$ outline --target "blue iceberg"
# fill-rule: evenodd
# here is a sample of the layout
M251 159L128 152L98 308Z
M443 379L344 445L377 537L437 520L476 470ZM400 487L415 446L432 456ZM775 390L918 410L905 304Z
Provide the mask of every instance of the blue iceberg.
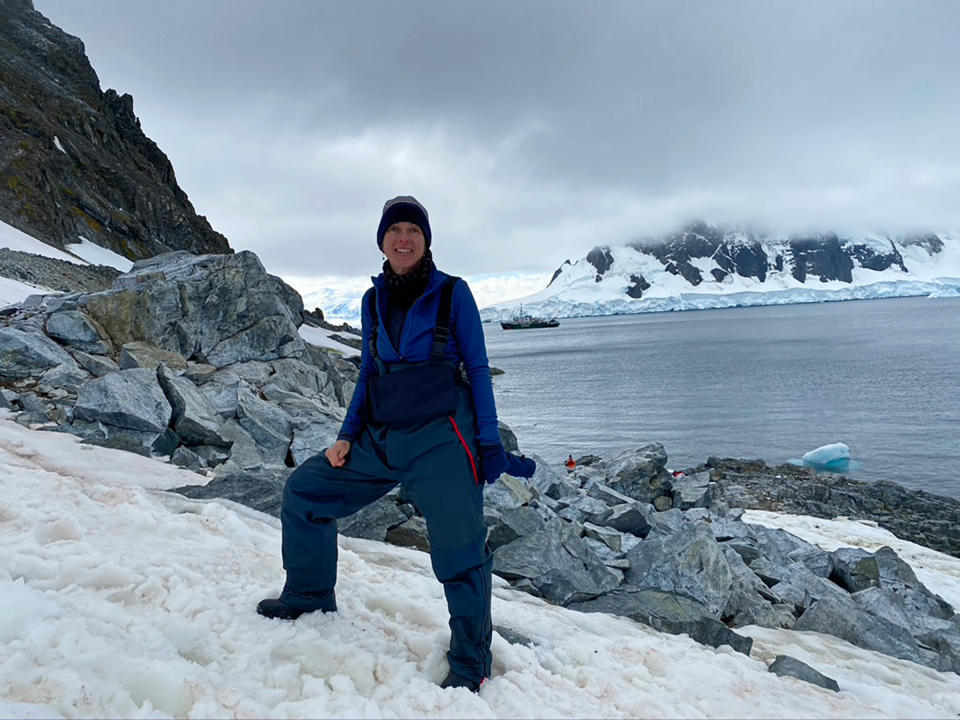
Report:
M817 470L837 473L848 472L859 467L859 463L851 460L850 449L846 444L839 442L819 447L804 454L800 460L792 460L793 463L810 467Z

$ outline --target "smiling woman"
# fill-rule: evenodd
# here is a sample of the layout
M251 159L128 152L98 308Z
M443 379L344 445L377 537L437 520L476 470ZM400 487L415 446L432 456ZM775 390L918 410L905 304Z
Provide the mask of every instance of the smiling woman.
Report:
M441 687L461 687L477 692L492 668L491 572L492 560L483 513L483 485L505 473L530 478L536 469L533 461L505 453L500 437L484 337L477 306L465 281L438 271L430 254L431 232L427 211L415 198L403 195L385 203L376 238L386 258L382 273L363 297L361 369L346 417L333 447L304 461L287 479L282 508L283 564L288 577L280 597L261 600L257 611L266 617L291 620L309 611L336 611L337 519L359 511L402 483L426 519L433 571L444 587L450 617L449 673Z

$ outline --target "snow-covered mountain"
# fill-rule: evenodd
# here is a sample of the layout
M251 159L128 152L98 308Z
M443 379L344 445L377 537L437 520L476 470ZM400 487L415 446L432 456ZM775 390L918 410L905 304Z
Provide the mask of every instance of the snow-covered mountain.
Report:
M779 236L714 226L699 221L665 237L612 246L597 246L576 262L567 261L557 269L546 288L521 300L499 303L482 310L484 321L511 317L522 303L525 312L548 316L569 317L744 306L923 295L960 296L960 234L938 233L893 236L874 234L846 237L833 234Z

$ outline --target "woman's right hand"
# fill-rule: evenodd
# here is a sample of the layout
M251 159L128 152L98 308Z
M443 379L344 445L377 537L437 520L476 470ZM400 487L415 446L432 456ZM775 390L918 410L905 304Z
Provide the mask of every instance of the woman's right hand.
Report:
M326 452L326 456L332 467L341 467L345 464L347 456L351 448L351 442L344 440L337 440Z

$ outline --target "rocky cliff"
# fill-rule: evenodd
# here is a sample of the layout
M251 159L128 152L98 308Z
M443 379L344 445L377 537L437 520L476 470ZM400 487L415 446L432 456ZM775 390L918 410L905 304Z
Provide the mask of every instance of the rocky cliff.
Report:
M98 77L88 61L81 40L63 32L35 10L31 0L0 0L0 220L58 248L85 238L130 259L139 259L174 250L187 250L194 253L231 253L226 238L212 229L204 217L198 215L177 182L170 159L142 132L130 95L101 90Z

